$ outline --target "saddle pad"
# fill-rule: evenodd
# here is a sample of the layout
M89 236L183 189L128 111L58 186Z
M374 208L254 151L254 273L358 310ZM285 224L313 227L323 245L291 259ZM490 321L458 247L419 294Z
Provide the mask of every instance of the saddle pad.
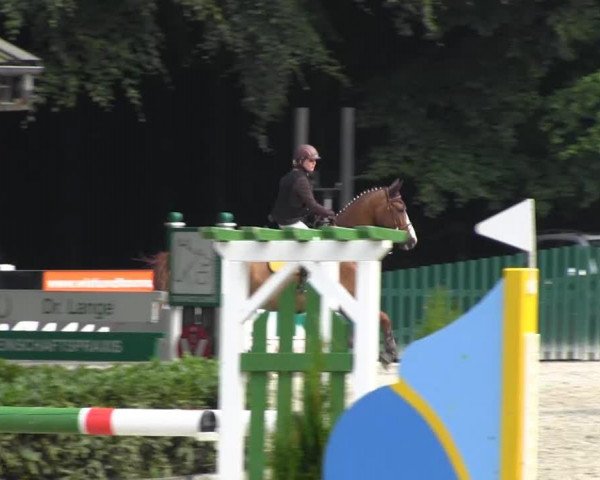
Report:
M282 268L283 268L286 263L287 262L279 261L269 261L268 264L269 270L274 273L278 271Z

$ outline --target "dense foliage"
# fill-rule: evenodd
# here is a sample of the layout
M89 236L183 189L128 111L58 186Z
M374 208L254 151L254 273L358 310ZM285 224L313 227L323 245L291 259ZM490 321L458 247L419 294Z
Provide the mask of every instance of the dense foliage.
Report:
M216 408L218 369L214 361L189 357L178 362L115 366L104 369L82 367L73 369L57 366L22 366L0 361L0 404L10 406L83 407L99 406L121 408L178 408L191 409ZM0 478L5 480L52 479L78 480L120 478L150 478L214 471L215 455L213 446L188 438L146 437L100 437L77 435L31 435L1 434L0 439Z
M356 104L363 137L361 166L367 178L380 180L401 173L413 186L425 214L434 217L456 207L479 201L494 209L514 198L536 197L541 215L560 203L563 208L579 208L600 200L599 120L600 58L596 47L600 34L600 2L594 0L535 1L491 0L332 1L276 0L195 0L0 0L0 34L42 56L47 69L40 81L42 99L56 109L69 108L86 97L107 110L123 95L144 115L144 80L158 77L167 90L174 70L202 64L239 88L239 101L253 117L253 132L260 146L268 146L267 136L276 129L291 98L310 96L312 104L327 101L332 94L338 104Z
M167 86L169 78L168 65L175 59L184 64L218 62L223 75L235 74L242 89L242 102L255 117L258 133L283 110L291 81L302 78L304 69L312 68L341 79L339 64L331 57L315 25L318 21L301 0L240 2L232 0L218 2L214 0L115 0L99 2L92 0L1 0L0 7L4 21L4 33L13 40L23 37L28 48L44 59L46 73L41 79L41 98L56 108L73 107L84 95L103 108L110 108L119 95L123 95L143 112L141 82L146 75L160 76Z
M598 154L598 126L597 80L600 58L593 47L600 32L599 4L595 1L579 0L560 2L491 1L436 2L428 33L385 74L370 80L364 105L369 112L363 122L365 126L386 129L386 141L374 149L374 162L369 169L371 177L380 177L400 167L418 186L419 198L429 215L435 216L454 206L463 206L472 200L486 200L496 207L509 199L530 196L536 198L542 214L560 201L574 209L600 199L600 185L591 178L597 178L600 161ZM387 2L393 12L397 9L394 2Z

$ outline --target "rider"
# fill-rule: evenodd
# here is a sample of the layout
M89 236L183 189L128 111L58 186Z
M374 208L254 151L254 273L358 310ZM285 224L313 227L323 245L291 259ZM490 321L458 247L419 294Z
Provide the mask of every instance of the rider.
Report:
M331 219L336 215L333 211L319 204L314 197L310 178L320 157L315 147L306 143L297 147L293 157L292 170L282 177L279 183L279 193L269 217L281 227L287 226L298 228L308 228L305 222L308 216L312 214L322 218Z

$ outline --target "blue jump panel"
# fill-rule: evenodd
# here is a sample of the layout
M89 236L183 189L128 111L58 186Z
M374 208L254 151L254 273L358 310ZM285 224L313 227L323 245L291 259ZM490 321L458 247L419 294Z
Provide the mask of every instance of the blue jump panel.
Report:
M450 325L412 344L405 350L399 369L399 388L383 387L363 397L340 417L333 430L328 444L324 464L325 480L354 480L371 478L440 480L461 479L486 480L497 479L499 470L502 376L502 321L503 281L500 281L477 305Z

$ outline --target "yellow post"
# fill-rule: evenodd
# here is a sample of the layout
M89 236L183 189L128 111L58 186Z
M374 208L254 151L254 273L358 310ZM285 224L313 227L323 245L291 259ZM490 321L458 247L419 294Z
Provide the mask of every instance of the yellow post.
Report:
M503 344L502 379L501 436L500 451L501 480L528 480L535 479L537 475L538 366L539 360L538 309L539 272L536 268L509 268L504 270Z

